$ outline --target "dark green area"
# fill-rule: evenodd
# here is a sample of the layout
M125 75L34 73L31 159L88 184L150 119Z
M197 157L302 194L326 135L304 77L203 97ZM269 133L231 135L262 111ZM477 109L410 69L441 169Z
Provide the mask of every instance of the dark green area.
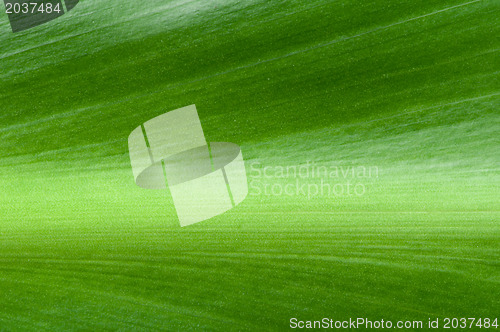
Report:
M365 318L376 320L423 320L448 317L496 317L500 303L499 151L500 65L500 2L492 0L466 1L199 1L86 1L80 2L70 13L36 28L13 34L5 15L0 18L0 330L157 329L186 330L285 330L292 316L302 320ZM328 166L377 166L379 177L352 180L366 185L365 196L322 197L250 195L241 205L221 216L180 229L168 192L143 190L134 184L128 156L127 137L134 128L159 114L195 103L208 141L230 141L241 145L252 182L252 162L264 166L302 165L309 161ZM259 179L263 185L288 184L296 179ZM318 179L303 179L304 184L314 183Z

